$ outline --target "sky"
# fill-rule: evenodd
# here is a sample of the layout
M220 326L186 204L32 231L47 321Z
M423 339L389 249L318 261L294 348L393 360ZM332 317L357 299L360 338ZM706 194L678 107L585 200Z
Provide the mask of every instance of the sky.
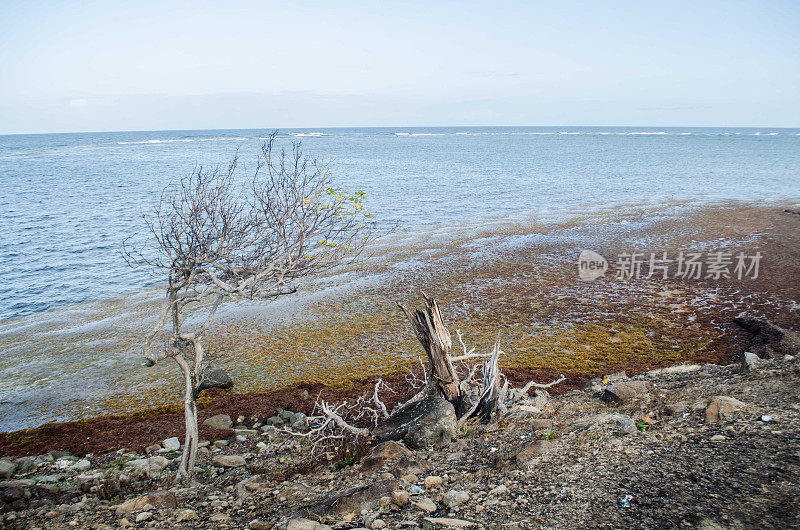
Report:
M0 0L0 134L92 131L363 126L583 125L588 126L739 126L800 127L800 1L611 1L402 1L184 1Z

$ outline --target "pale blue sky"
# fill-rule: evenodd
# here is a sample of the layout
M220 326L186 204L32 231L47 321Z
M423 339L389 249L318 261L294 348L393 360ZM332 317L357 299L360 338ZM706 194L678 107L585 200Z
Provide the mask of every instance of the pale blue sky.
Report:
M172 129L354 126L515 125L761 126L800 127L800 3L796 1L551 1L485 2L267 1L102 1L0 0L0 133Z

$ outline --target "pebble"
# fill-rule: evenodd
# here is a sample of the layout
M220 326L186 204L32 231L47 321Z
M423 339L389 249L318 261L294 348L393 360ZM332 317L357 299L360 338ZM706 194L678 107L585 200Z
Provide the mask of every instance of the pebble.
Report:
M431 489L439 487L443 484L443 479L439 476L433 475L425 478L424 483L425 489Z
M435 503L431 500L427 498L422 498L414 503L416 507L420 510L427 513L431 513L435 512L437 508Z

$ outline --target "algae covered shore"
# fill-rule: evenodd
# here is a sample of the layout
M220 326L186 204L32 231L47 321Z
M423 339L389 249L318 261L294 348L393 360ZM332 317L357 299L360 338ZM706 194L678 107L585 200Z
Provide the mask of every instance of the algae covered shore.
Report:
M382 237L357 264L303 287L302 293L267 304L230 304L216 319L207 348L214 363L228 371L236 383L234 394L200 399L203 407L215 407L215 400L249 402L252 397L304 384L345 393L359 381L377 375L400 381L407 372L418 367L421 350L394 300L417 300L423 290L441 299L444 317L451 330L460 329L469 347L487 351L499 334L505 354L500 363L511 378L547 377L563 373L574 383L595 375L625 369L632 373L685 361L720 362L737 352L741 336L730 321L741 311L763 316L782 326L795 327L800 273L799 219L792 204L721 204L712 206L681 203L595 209L583 214L549 218L476 222L458 227L435 227L410 233L395 232ZM172 414L180 401L179 376L172 365L143 369L139 356L140 332L148 323L156 303L155 291L4 322L0 327L0 346L7 354L1 377L5 388L0 413L0 428L9 432L53 421L83 420L109 414ZM757 276L684 279L669 277L616 278L615 263L620 255L633 252L675 255L690 250L709 255L719 252L762 256ZM590 282L579 281L577 259L588 248L609 259L606 275ZM182 428L178 421L163 425L174 433Z

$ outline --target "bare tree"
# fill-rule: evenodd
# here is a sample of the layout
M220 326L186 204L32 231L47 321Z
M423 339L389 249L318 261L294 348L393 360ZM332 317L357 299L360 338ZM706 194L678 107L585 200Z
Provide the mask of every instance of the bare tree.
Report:
M263 145L252 178L240 185L237 178L238 154L227 167L208 170L200 167L181 180L178 189L162 194L152 216L145 218L150 235L149 244L141 248L123 244L123 254L130 265L149 267L164 274L167 280L166 299L157 322L144 339L144 356L150 366L165 358L174 358L183 373L186 437L177 479L191 482L199 438L196 401L205 368L203 340L221 303L231 298L272 298L295 291L298 278L325 271L357 255L363 248L371 234L370 214L363 208L364 192L346 195L332 188L330 172L325 166L304 156L298 143L288 152L275 150L277 136L274 132L268 142ZM188 318L202 309L204 317ZM163 347L156 347L157 339L163 339Z

